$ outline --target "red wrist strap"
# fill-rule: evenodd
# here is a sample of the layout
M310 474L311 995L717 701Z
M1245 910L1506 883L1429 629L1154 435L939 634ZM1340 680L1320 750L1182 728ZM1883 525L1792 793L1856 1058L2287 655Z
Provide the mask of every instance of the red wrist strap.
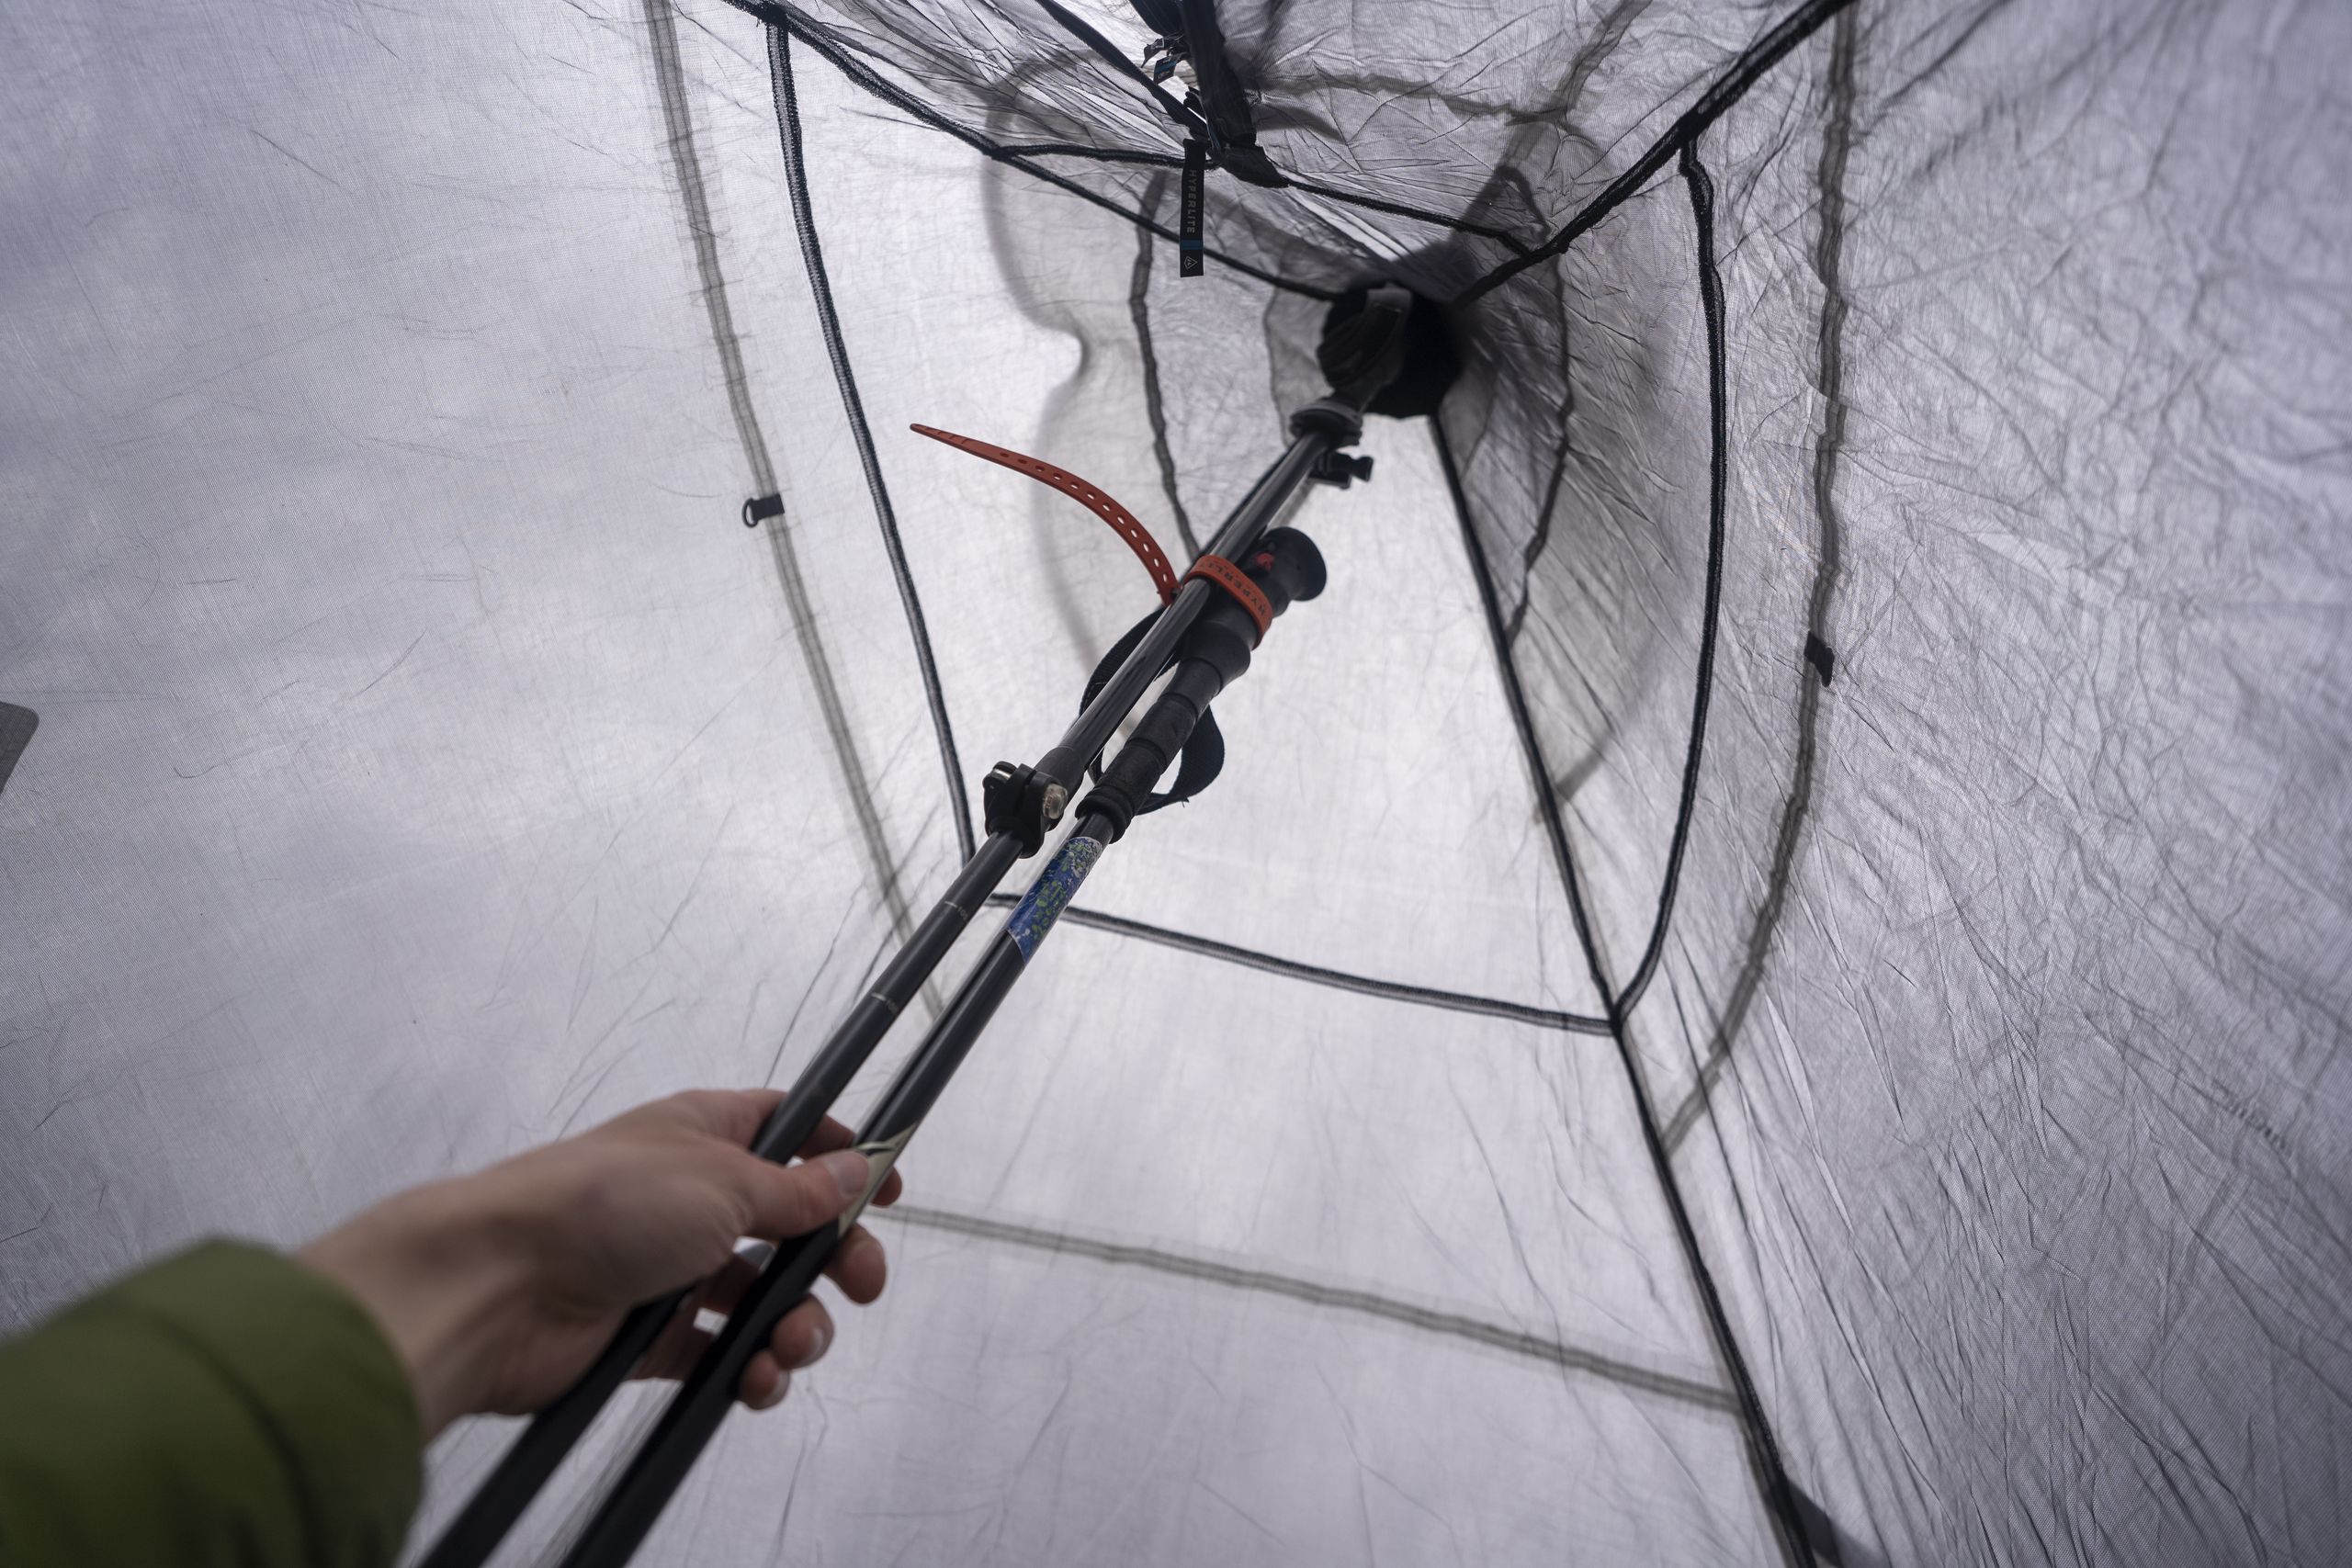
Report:
M1200 578L1221 587L1240 603L1254 623L1257 636L1252 645L1261 640L1273 617L1272 606L1262 592L1240 569L1223 558L1212 555L1204 555L1186 575L1186 580Z
M1147 568L1164 605L1174 598L1179 582L1166 557L1146 527L1117 501L1084 479L1042 460L967 436L918 423L910 426L917 433L1020 472L1078 500L1114 530Z
M1148 570L1164 605L1173 600L1180 585L1168 559L1148 531L1116 500L1081 478L1045 461L973 438L918 423L911 430L1039 480L1084 504L1121 536ZM1261 642L1273 617L1272 606L1260 588L1234 563L1214 555L1201 557L1184 579L1202 578L1231 594L1250 616Z

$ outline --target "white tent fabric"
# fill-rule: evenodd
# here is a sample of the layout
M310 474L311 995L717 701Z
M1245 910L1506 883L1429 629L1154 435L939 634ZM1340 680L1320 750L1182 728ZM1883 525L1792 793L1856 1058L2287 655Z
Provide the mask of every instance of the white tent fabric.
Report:
M1338 196L1211 179L1206 277L1176 276L1171 138L1152 103L1033 3L262 7L123 0L0 18L0 310L11 370L0 398L0 1326L16 1326L162 1247L220 1230L295 1241L376 1196L694 1084L785 1082L958 863L981 770L1050 743L1097 657L1152 601L1125 549L1065 500L906 432L922 420L1062 462L1132 505L1170 549L1204 536L1280 446L1329 290L1387 271L1446 299L1536 245L1661 146L1635 195L1457 310L1465 370L1441 420L1374 421L1374 480L1302 508L1333 570L1218 706L1233 755L1220 783L1113 850L909 1152L891 1288L778 1416L729 1424L641 1558L718 1563L2333 1562L2352 1552L2346 1021L2352 996L2344 524L2352 512L2350 17L2322 6L1950 4L1221 6L1269 157ZM790 68L808 205L859 406L844 404L796 214L771 50ZM440 1445L420 1542L484 1472L513 1428L481 1422ZM1711 364L1722 372L1720 604L1710 627ZM577 1506L585 1474L526 1521L518 1562ZM1150 30L1108 2L1073 7L1131 51ZM1161 157L982 156L974 141Z

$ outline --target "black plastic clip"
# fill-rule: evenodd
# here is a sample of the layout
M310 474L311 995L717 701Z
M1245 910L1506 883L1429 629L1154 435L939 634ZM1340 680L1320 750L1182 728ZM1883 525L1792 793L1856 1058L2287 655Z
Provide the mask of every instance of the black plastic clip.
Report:
M771 494L747 499L741 510L741 520L747 528L756 527L761 521L784 515L786 508L781 493Z
M1317 461L1309 476L1314 479L1343 490L1356 480L1370 481L1374 468L1374 457L1369 455L1352 457L1337 450L1325 452Z
M1010 833L1021 842L1023 857L1036 853L1049 831L1061 819L1069 801L1068 788L1027 765L999 761L981 781L984 827L989 834Z

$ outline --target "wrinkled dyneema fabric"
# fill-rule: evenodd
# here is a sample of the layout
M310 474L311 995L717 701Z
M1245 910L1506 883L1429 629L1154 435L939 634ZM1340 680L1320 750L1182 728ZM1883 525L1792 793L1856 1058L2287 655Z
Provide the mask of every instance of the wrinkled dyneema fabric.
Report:
M1421 4L591 0L560 7L254 11L134 0L0 24L0 82L21 132L0 156L0 304L17 372L0 391L0 1322L24 1323L147 1254L222 1229L292 1242L371 1198L698 1082L786 1082L963 859L984 767L1047 744L1103 651L1155 599L1124 547L1069 501L913 435L920 422L1080 473L1189 557L1279 450L1335 299L1385 278L1441 304L1463 372L1436 416L1371 421L1373 479L1299 508L1332 573L1219 705L1226 771L1108 856L906 1156L890 1288L775 1416L730 1422L646 1545L646 1562L2335 1562L2352 1540L2345 1021L2352 1012L2345 519L2352 511L2347 16L2233 4ZM478 1424L437 1450L420 1544L494 1461L506 1429ZM512 1551L559 1540L620 1438L616 1421ZM1199 277L1181 267L1185 141L1208 142Z

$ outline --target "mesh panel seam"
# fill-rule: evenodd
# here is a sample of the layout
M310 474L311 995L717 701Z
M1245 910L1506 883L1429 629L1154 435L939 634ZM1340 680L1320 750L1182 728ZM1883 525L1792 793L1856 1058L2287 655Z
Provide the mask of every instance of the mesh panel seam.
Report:
M947 783L953 824L963 859L969 860L977 849L970 807L927 626L834 306L808 186L789 55L790 37L784 29L769 29L771 66L788 189L814 305L908 624Z
M1709 1329L1736 1395L1762 1504L1784 1559L1792 1565L1805 1561L1804 1523L1777 1443L1697 1237L1631 1042L1575 867L1563 816L1505 627L1490 564L1478 539L1457 463L1441 418L1430 420L1431 432L1485 615L1497 664L1586 962L1598 993L1611 998L1608 1023L1633 1098L1639 1127ZM1711 187L1692 149L1685 148L1682 162L1699 233L1698 264L1702 295L1715 292ZM1710 359L1721 350L1720 299L1711 318ZM1711 374L1711 396L1720 384Z
M1489 271L1449 301L1450 308L1461 308L1530 267L1559 254L1642 188L1672 158L1694 146L1701 134L1739 100L1764 73L1851 0L1810 0L1741 54L1727 72L1685 112L1638 159L1540 246Z
M1823 417L1814 453L1813 494L1820 543L1807 615L1807 634L1825 640L1839 569L1842 528L1833 488L1845 434L1843 325L1847 306L1840 265L1845 228L1844 173L1853 130L1857 32L1853 12L1841 13L1832 32L1828 115L1817 172L1821 220L1814 264L1824 291L1817 336L1816 381L1823 402ZM1732 1055L1735 1042L1761 977L1787 897L1797 844L1809 807L1823 688L1799 662L1797 736L1793 773L1783 803L1766 882L1743 961L1689 1092L1668 1119L1664 1132L1669 1150L1677 1147L1707 1108L1713 1082Z
M978 1214L902 1202L871 1212L869 1217L1057 1255L1071 1255L1115 1266L1130 1267L1381 1318L1600 1377L1632 1391L1679 1401L1736 1419L1736 1405L1728 1392L1696 1380L1657 1371L1465 1314L1430 1308L1353 1287L1333 1285L1269 1269L1254 1269L1168 1248L1091 1236Z
M707 322L755 494L765 495L779 490L772 458L751 392L739 334L734 325L706 183L695 142L691 107L675 25L674 0L643 0L664 123L690 233ZM857 826L894 929L903 940L911 931L910 914L842 698L810 604L789 528L782 519L764 531L795 631Z
M1604 1036L1609 1032L1608 1020L1492 998L1361 976L1074 906L1060 918L1075 924L1335 989L1470 1014L1491 1017L1560 1032ZM1019 901L1014 895L994 894L987 900L991 907L1011 908Z

